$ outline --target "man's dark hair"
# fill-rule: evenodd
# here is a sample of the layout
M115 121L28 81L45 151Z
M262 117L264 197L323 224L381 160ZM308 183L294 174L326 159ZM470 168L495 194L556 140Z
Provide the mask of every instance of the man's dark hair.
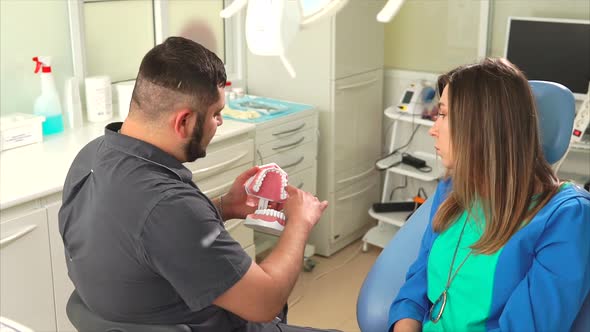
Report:
M182 37L169 37L163 43L156 46L145 55L141 63L137 77L132 97L131 114L139 111L148 119L158 119L164 112L180 107L186 107L199 112L205 112L207 108L218 100L219 96L218 87L224 87L227 79L223 62L213 53L198 43Z

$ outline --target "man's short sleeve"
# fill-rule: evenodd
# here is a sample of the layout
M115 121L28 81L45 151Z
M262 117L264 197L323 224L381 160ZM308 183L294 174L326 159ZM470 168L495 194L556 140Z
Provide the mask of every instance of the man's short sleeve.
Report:
M179 193L178 191L162 200L154 207L146 221L141 239L147 260L154 270L169 282L193 311L198 311L212 304L213 301L240 280L250 267L252 260L224 228L213 206L201 193L192 190Z

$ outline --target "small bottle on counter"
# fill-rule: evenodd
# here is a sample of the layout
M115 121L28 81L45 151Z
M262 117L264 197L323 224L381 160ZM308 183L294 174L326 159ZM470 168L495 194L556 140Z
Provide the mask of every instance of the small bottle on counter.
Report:
M36 63L35 74L39 74L41 79L41 94L36 98L34 106L34 115L43 116L45 120L42 125L42 130L43 136L59 133L64 130L63 119L60 99L56 89L51 67L51 58L47 56L40 56L31 59Z

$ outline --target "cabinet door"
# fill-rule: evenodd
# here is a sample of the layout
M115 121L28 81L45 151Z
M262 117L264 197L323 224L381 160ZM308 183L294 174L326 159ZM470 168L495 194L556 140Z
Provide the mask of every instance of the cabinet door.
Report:
M335 81L334 133L335 159L335 174L337 178L348 178L366 170L367 163L375 162L379 155L381 148L382 104L382 84L383 79L382 70L374 71Z
M333 213L332 226L332 235L330 239L332 243L338 242L342 238L353 233L366 225L371 221L368 211L372 204L379 201L379 177L369 177L357 182L346 188L336 192Z
M288 175L289 184L294 186L309 193L316 194L316 166L314 166L299 172Z
M53 276L53 285L55 300L55 306L57 327L59 332L66 332L75 331L75 329L67 317L66 310L66 305L70 295L74 291L74 286L68 275L63 243L59 230L58 213L61 206L61 202L57 202L49 205L47 208L47 213L50 245L51 249L51 257Z
M4 221L0 225L0 315L22 324L36 331L56 331L55 311L53 294L51 264L50 260L46 209L36 209L21 216Z
M335 22L335 67L334 78L338 79L368 71L383 68L384 58L384 24L377 21L375 17L384 5L384 1L380 0L368 0L356 1L351 1L337 14Z

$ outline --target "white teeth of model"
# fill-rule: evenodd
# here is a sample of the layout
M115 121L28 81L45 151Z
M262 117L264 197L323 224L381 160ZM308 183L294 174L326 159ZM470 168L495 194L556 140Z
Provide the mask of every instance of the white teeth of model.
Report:
M280 219L285 220L285 216L282 212L271 209L260 209L255 211L255 214L264 215L275 217Z

